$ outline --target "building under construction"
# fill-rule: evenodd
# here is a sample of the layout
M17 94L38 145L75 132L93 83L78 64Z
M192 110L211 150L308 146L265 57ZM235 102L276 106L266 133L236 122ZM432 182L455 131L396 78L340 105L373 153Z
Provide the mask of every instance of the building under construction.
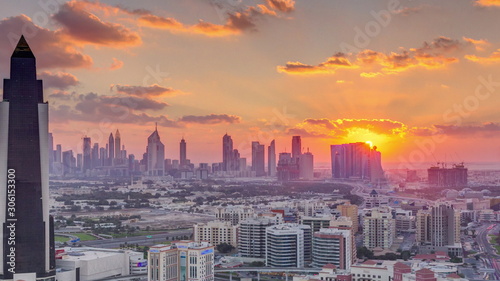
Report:
M445 163L438 163L437 165L433 166L428 169L428 183L433 186L442 187L458 187L467 186L468 178L468 169L463 165L465 163L453 164L452 168L447 168Z

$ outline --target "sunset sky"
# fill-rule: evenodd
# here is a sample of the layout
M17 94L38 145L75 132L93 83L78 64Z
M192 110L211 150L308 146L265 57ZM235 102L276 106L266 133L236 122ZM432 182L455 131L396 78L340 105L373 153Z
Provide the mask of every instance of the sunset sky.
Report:
M291 151L291 135L301 135L304 151L309 147L317 162L329 163L330 159L329 145L370 140L382 153L383 163L403 167L417 166L423 162L500 162L500 0L397 1L323 0L267 0L245 1L232 0L132 1L77 1L49 0L23 1L2 1L0 12L0 77L9 78L9 58L21 34L25 36L37 59L39 78L44 80L45 96L50 105L50 128L56 143L63 143L63 150L81 151L81 138L86 135L103 146L110 133L119 129L126 149L140 159L145 150L147 138L157 124L168 158L179 159L179 140L184 136L188 145L188 158L195 162L222 162L222 136L227 132L242 155L250 160L250 141L259 141L267 146L275 138L278 152Z

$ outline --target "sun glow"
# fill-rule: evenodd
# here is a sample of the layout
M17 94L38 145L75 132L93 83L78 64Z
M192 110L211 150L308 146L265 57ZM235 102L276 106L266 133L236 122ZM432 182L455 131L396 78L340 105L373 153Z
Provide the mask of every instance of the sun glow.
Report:
M348 142L364 142L370 145L370 147L379 146L377 147L382 147L389 142L389 136L382 134L377 133L365 128L351 128L345 138Z

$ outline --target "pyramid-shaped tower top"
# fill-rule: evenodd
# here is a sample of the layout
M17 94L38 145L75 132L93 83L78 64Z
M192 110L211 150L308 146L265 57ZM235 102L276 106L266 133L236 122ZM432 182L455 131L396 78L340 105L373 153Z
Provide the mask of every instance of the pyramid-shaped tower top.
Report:
M120 134L118 128L115 134L115 138L120 138Z
M34 56L28 44L23 35L22 35L12 55L13 58L34 58Z

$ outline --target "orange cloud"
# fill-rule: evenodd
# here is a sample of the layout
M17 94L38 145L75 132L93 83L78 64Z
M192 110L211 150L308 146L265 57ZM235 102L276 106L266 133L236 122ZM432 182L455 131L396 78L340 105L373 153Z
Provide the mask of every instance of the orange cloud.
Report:
M137 96L172 96L181 93L181 92L172 88L168 87L164 87L157 84L155 84L148 86L142 86L120 85L111 85L110 89L115 89L117 92L128 95Z
M479 0L475 2L475 5L480 6L489 7L493 6L493 7L497 6L496 7L500 6L500 0Z
M476 40L471 38L463 37L463 40L470 43L474 45L474 46L477 51L482 51L484 50L486 46L487 46L491 44L486 40L482 39Z
M295 8L295 1L291 0L266 0L267 4L273 9L283 12L290 12L294 10Z
M341 119L331 120L326 118L318 119L309 118L288 129L287 133L292 134L299 133L305 136L327 138L345 138L351 135L355 134L395 136L402 137L406 135L408 128L404 123L388 119Z
M119 60L115 58L113 58L112 57L113 61L110 67L111 70L114 70L122 68L124 64L124 62Z
M385 74L393 74L405 71L412 68L421 67L431 69L442 68L451 63L458 62L457 58L447 55L461 49L465 45L461 42L444 37L438 37L430 43L424 42L421 48L412 48L408 50L402 48L400 52L392 52L388 55L379 52L367 49L355 54L348 54L338 53L333 56L328 58L323 62L317 65L310 65L299 62L289 62L284 66L277 66L278 72L290 74L321 74L328 73L333 74L337 69L342 68L354 69L362 67L366 67L371 68L370 71L364 71L359 75L362 77L371 78ZM373 71L374 67L379 69Z
M481 57L474 55L466 55L465 58L471 61L482 64L486 64L499 63L500 61L500 49L496 50L498 51L493 52L490 56L486 57Z

